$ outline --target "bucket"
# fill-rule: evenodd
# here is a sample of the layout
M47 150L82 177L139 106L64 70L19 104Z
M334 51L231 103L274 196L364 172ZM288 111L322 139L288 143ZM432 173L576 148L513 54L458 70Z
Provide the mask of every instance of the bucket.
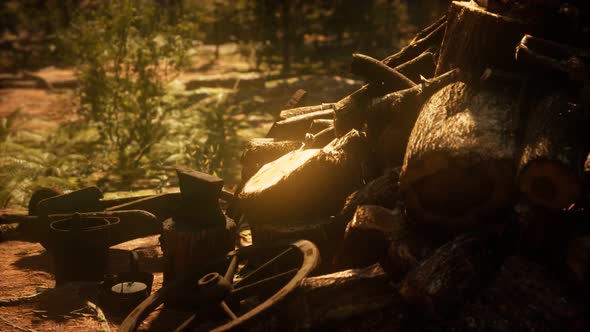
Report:
M71 281L82 281L97 282L102 281L108 265L108 255L110 227L119 223L119 218L83 217L77 214L70 218L55 221L50 224L50 240L52 244L52 252L54 260L55 272L56 286L60 286Z

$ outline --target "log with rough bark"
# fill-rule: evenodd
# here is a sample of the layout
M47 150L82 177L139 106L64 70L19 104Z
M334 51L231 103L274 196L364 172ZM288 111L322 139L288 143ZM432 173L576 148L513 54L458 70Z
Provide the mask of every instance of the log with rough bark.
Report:
M279 120L285 120L292 117L308 114L329 109L332 109L332 104L326 103L323 104L310 106L306 106L282 110L279 115Z
M439 46L445 30L446 20L443 16L442 18L418 34L408 45L398 52L381 61L388 66L393 68L404 76L411 78L415 78L421 75L426 77L431 70L432 64L428 61L430 56L423 53ZM341 136L352 128L360 128L364 121L364 111L370 99L388 93L387 87L385 86L379 88L371 87L371 84L367 84L336 103L334 116L337 135ZM413 60L416 58L422 58L419 60Z
M307 95L306 91L302 89L298 89L291 97L287 102L285 105L285 109L289 109L293 108L302 103L302 102Z
M334 126L330 126L322 130L315 134L306 134L304 149L315 148L322 148L332 141L336 138Z
M527 33L520 41L516 49L515 58L518 62L524 65L534 73L540 71L546 76L552 75L558 79L568 78L579 85L587 84L590 79L590 60L586 51L567 45L529 35Z
M360 268L365 267L371 264L382 261L386 254L391 238L403 228L404 221L401 209L392 210L376 205L362 205L357 208L353 218L348 224L345 231L343 242L334 258L333 262L336 269Z
M369 165L371 172L380 172L382 169L401 165L406 149L408 138L423 104L430 96L443 87L459 79L461 75L460 69L455 69L449 72L425 81L418 85L408 89L397 91L376 99L370 105L367 117L368 134L371 150Z
M333 141L322 149L310 149L293 151L274 161L265 165L253 176L246 183L239 197L241 206L250 223L273 223L278 224L289 221L303 220L313 216L325 216L334 214L341 205L348 194L356 188L360 182L361 170L366 141L365 135L353 130L346 135Z
M313 120L307 132L307 133L316 134L320 132L320 131L330 127L333 127L334 123L333 119L315 119L317 120Z
M299 329L307 329L329 323L327 326L334 326L333 324L389 306L395 305L398 310L402 310L403 305L396 290L388 276L378 264L361 269L353 269L304 279L289 303L284 309L291 324Z
M511 70L515 69L514 49L528 28L527 24L517 19L492 13L474 2L452 1L447 14L447 26L444 38L442 42L440 54L437 65L436 73L439 74L458 67L470 74L477 79L486 68L494 68L506 70Z
M365 80L374 84L387 86L390 90L396 90L413 87L416 83L411 80L404 75L380 61L369 56L357 53L353 53L353 60L351 64L351 72L364 78Z
M310 113L307 113L291 117L281 121L275 122L267 134L267 138L274 138L277 140L298 140L302 141L305 137L305 135L312 122L317 119L331 119L335 111L329 107L321 110Z
M287 153L300 148L303 144L298 141L280 141L270 138L256 138L247 142L241 157L242 173L242 181L246 181L253 175L263 166L267 163L277 159Z
M523 150L518 167L518 185L521 192L534 204L555 209L563 209L567 208L576 202L581 192L581 167L583 163L584 151L580 124L583 119L583 115L580 109L569 103L566 96L555 93L552 93L541 99L538 103L529 113L526 125Z
M414 268L432 251L434 244L432 240L427 238L407 219L405 215L401 213L397 231L392 234L390 244L385 257L381 263L384 269L395 283L402 280L410 270Z
M588 331L587 318L582 305L575 300L567 290L566 284L552 278L548 272L539 265L518 256L512 256L505 261L494 281L474 300L461 310L461 315L448 331L504 332L547 331Z
M440 317L456 309L458 305L464 302L482 286L487 275L493 267L489 260L490 256L484 241L478 238L472 237L460 236L439 248L406 275L400 286L400 293L404 299L424 313L434 317Z
M514 183L516 147L515 136L518 123L518 105L514 97L501 89L469 86L462 82L457 82L444 87L430 98L424 105L410 136L400 178L400 192L405 202L409 216L418 222L448 229L471 228L485 221L483 217L489 213L505 207L510 203L514 189Z
M348 196L342 208L338 213L337 217L342 223L346 223L351 220L358 206L363 205L379 205L391 209L395 208L399 197L398 189L399 173L399 168L392 168L385 171L383 175L369 182Z

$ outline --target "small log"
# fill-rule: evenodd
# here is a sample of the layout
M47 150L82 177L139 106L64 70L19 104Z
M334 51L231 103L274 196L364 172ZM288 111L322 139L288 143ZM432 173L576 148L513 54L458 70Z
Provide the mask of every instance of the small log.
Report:
M267 134L267 138L274 138L277 140L303 140L307 131L314 119L329 119L333 118L334 110L329 108L323 110L291 117L285 120L275 122Z
M477 238L460 236L439 248L408 274L401 283L400 293L404 299L424 312L434 317L439 317L448 313L471 296L482 285L485 278L490 269L489 255L484 242Z
M513 331L517 332L534 331L585 331L584 324L586 319L583 307L570 296L564 284L551 278L547 271L537 264L526 260L518 256L514 256L507 259L502 266L498 275L490 286L483 291L477 298L462 309L461 316L451 330L460 331Z
M300 107L287 109L281 111L279 116L280 120L285 120L292 117L303 115L320 111L332 109L332 104L328 103L322 103L324 104L317 105Z
M567 77L579 85L583 85L590 80L590 61L587 56L581 49L532 36L527 34L520 41L516 49L515 60L529 67L531 71L535 72L540 70L546 73L557 74L557 77Z
M384 269L394 282L399 282L426 257L430 254L433 248L433 241L423 236L424 233L419 231L402 213L400 217L397 231L392 234L391 241L385 257L381 263Z
M381 96L392 91L395 87L392 88L388 85L384 85L366 84L348 96L338 101L335 105L334 119L337 132L343 132L347 129L360 127L363 124L365 117L364 111L369 104L372 98ZM430 52L424 52L416 58L409 61L393 69L409 77L418 77L419 80L421 75L433 72L432 67L435 65L429 61L429 56Z
M570 104L565 96L556 93L543 97L530 113L526 122L525 134L523 151L518 166L518 185L521 192L534 204L554 209L563 209L567 208L576 202L581 192L581 167L583 163L583 141L578 128L583 120L583 115L580 109L576 108Z
M285 308L290 325L294 326L298 329L307 329L329 323L328 327L345 320L393 305L399 308L403 307L396 290L387 275L377 263L363 269L353 269L304 279L291 300Z
M368 183L348 196L342 208L339 212L337 216L342 223L346 223L351 220L358 206L365 205L379 205L391 209L395 208L399 197L398 189L399 173L399 169L395 168L387 169L384 174Z
M307 133L316 134L322 130L327 129L325 128L333 127L334 123L334 119L315 119L317 120L313 120L307 132Z
M415 86L415 83L404 75L380 61L369 56L357 53L353 53L353 60L351 64L351 72L362 77L366 80L374 84L385 85L392 90L408 88Z
M431 50L427 50L415 58L408 61L396 67L395 66L395 70L404 75L408 78L413 82L421 82L425 78L429 78L433 77L436 67L436 63L434 54Z
M335 129L333 125L329 127L322 130L316 134L306 134L306 138L305 142L304 149L315 148L322 148L332 141L336 138Z
M302 143L298 141L277 141L271 138L256 138L247 142L241 157L242 173L242 181L246 181L253 175L263 166L269 162L275 160L289 152L298 149L302 146Z
M382 61L390 67L396 67L416 57L425 51L432 47L438 48L443 40L448 23L447 22L447 16L445 15L440 18L432 24L417 34L408 45L403 48L398 52L389 56Z
M300 104L305 97L307 96L307 92L306 91L302 89L298 89L291 97L286 104L284 108L289 109L293 108Z
M138 199L133 201L107 208L106 211L142 210L150 213L155 216L160 223L171 217L180 205L181 197L180 192L174 192L172 193L168 193L160 194Z
M407 145L408 139L424 102L443 87L458 80L461 75L461 70L455 69L447 73L425 81L415 87L394 92L373 100L369 107L367 118L369 142L372 150L369 161L371 172L378 172L385 168L394 167L402 164Z
M334 141L322 149L310 149L293 151L274 161L265 165L253 176L246 183L239 197L242 208L249 221L253 224L258 223L283 223L288 221L303 220L315 216L325 216L334 214L341 205L346 197L360 182L361 166L366 140L364 135L354 129L345 136Z
M362 205L357 208L353 218L348 224L346 228L342 244L334 258L333 262L336 269L359 268L365 267L371 264L382 261L386 255L392 237L403 228L403 218L401 209L390 210L376 205Z
M461 82L456 82L445 87L431 97L424 105L410 136L400 177L400 190L410 216L418 222L448 229L471 228L485 221L482 216L508 205L512 198L515 169L514 169L516 150L515 134L518 122L518 104L515 98L500 90L471 87Z
M94 212L101 211L100 199L103 197L102 193L99 188L92 186L65 194L54 196L41 200L37 205L36 211L40 215L61 214L79 212Z
M476 2L452 1L447 14L447 28L442 43L436 71L437 74L459 67L474 78L479 78L486 68L493 68L511 71L516 70L516 63L514 57L514 50L518 43L529 27L523 22L517 19L492 13L481 7Z

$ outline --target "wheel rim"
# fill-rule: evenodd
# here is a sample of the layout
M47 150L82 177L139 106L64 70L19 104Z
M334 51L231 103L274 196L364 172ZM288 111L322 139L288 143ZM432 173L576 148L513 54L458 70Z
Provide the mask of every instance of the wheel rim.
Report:
M230 262L222 279L229 280L232 285L230 292L219 303L209 303L208 305L218 306L219 313L224 313L228 321L210 330L217 332L228 331L252 322L267 313L275 305L280 302L300 284L301 280L314 270L320 261L319 251L313 243L305 240L300 240L283 247L279 254L257 266L243 277L234 283L232 282L237 269L239 259L256 258L257 254L265 252L266 248L249 247L228 254L227 258ZM128 315L119 328L120 332L133 332L150 313L167 300L168 297L185 284L191 280L195 282L201 279L208 280L213 277L206 273L186 275L151 295L141 303ZM241 313L230 308L230 304L240 303L242 295L245 300L265 291L264 287L274 286L276 282L281 287L256 305L245 312ZM294 252L301 255L301 262L297 268L291 268L286 271L268 276L272 266L279 263ZM181 331L198 323L199 315L204 311L199 308L174 331Z

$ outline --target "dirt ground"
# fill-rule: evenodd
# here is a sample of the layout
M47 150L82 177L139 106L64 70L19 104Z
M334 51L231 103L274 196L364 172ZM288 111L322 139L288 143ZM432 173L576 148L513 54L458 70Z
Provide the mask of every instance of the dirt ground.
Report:
M18 298L35 294L39 291L45 292L33 300L14 305L6 305L0 304L0 331L104 331L101 327L93 312L86 307L86 300L97 303L94 292L91 287L86 290L73 287L66 287L62 289L52 289L55 284L52 256L40 244L17 241L0 242L0 302L12 298ZM139 255L139 270L154 274L153 292L162 286L162 254L158 242L158 235L130 241L113 247L109 250L109 273L128 271L129 250L136 250ZM115 313L105 311L105 315L109 323L111 330L115 331L124 317ZM151 324L149 318L142 327L148 328Z

